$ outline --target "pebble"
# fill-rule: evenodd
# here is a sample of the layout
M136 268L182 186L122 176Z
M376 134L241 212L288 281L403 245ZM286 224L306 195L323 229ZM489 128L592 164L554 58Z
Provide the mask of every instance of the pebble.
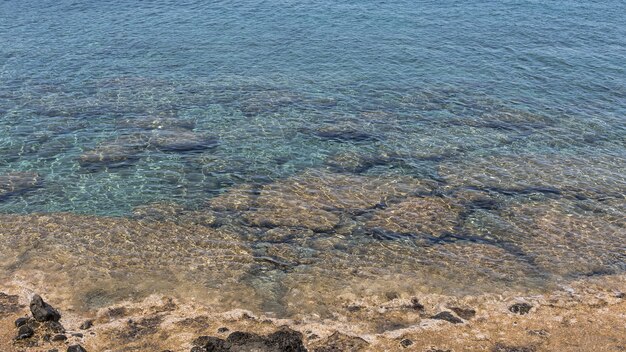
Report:
M406 348L413 344L413 341L409 339L403 339L400 343L402 347Z
M450 312L445 311L437 314L431 317L431 319L445 320L453 324L456 324L463 323L463 320L460 319L451 314Z
M515 303L508 308L510 312L517 314L522 315L528 314L531 309L533 306L527 303Z
M28 322L29 319L24 317L22 317L15 320L15 324L16 328L18 328L24 325Z
M34 331L30 326L26 325L23 325L19 327L18 332L16 339L19 340L29 338L33 336L34 335Z
M81 330L85 330L90 329L93 325L93 320L87 320L81 324L80 328Z

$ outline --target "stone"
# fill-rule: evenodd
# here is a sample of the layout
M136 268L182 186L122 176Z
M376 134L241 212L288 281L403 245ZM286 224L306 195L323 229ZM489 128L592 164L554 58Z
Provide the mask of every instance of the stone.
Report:
M218 328L217 332L220 333L224 333L229 331L229 329L225 327L222 327Z
M60 320L61 316L59 312L43 300L40 296L36 294L31 300L30 305L30 309L33 316L36 320L41 322L50 321L58 322Z
M621 197L626 191L626 158L622 155L608 155L604 156L581 154L577 155L535 154L522 155L516 154L508 154L455 160L441 164L438 171L450 188L460 186L514 192L536 192L559 193L594 198L600 196L612 196Z
M392 178L346 175L314 170L310 170L301 174L264 186L256 199L256 207L244 213L244 217L251 225L263 227L277 227L282 226L307 228L317 232L323 232L331 230L339 224L342 213L361 213L373 208L389 199L405 196L420 190L431 189L432 184L426 181L406 177Z
M509 306L508 310L513 313L521 315L524 315L529 313L533 306L527 303L516 303L510 306Z
M23 325L19 327L18 332L16 338L18 340L25 339L29 338L33 336L35 332L33 328L28 325Z
M413 341L409 339L403 339L400 343L401 346L405 348L406 348L410 346L413 344Z
M81 330L85 330L90 329L93 325L93 320L87 320L83 322L80 327Z
M449 312L445 311L437 314L431 317L431 319L444 320L449 322L453 324L456 324L463 323L463 320L460 319Z
M451 308L450 308L456 315L463 319L468 320L472 319L475 316L476 312L474 309L467 308L453 307Z
M421 304L417 298L413 297L411 300L411 303L409 307L410 308L417 311L423 311L424 309L425 308L423 304Z
M67 352L88 352L80 345L72 345L67 348Z
M57 334L51 338L51 341L65 341L67 340L67 336L62 334Z
M29 318L22 317L17 319L16 319L14 323L17 328L18 328L28 323L29 319Z
M47 321L42 324L45 329L54 333L63 333L65 332L65 328L59 322L55 321Z

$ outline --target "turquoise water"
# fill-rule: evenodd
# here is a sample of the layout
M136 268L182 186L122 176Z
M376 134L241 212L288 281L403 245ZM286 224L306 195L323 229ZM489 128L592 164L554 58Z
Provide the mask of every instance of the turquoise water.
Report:
M617 156L616 162L624 162L626 127L626 29L621 14L626 13L626 4L621 1L510 1L483 3L421 1L359 2L241 1L237 2L153 1L148 3L60 1L22 2L4 1L0 5L0 173L35 172L41 177L39 187L7 197L0 204L0 212L45 212L66 211L119 215L128 214L132 207L152 202L173 201L193 206L241 182L267 182L311 168L326 168L325 160L340 152L373 153L389 152L397 155L393 162L358 171L371 174L406 174L437 178L437 163L444 159L452 160L508 154ZM220 141L216 148L174 152L151 148L136 151L120 165L81 165L80 156L103 143L115 143L116 137L142 133L165 121L165 129L190 128ZM318 136L314 130L330 126L362 132L366 138ZM506 121L499 117L502 113L516 115Z

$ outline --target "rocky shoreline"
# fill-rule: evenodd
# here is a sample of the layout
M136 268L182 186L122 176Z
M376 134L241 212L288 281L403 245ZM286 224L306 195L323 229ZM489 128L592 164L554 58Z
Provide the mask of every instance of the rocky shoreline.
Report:
M127 302L86 311L76 309L58 296L51 295L44 300L30 288L17 281L0 286L0 345L3 351L60 351L76 352L91 351L193 351L313 351L317 352L338 351L481 351L504 352L579 351L626 351L626 275L613 275L577 281L552 292L538 295L492 294L458 297L428 294L411 297L387 297L385 302L372 298L346 303L347 315L324 318L313 315L289 319L280 319L246 310L219 311L209 305L162 296L153 295L141 301ZM388 322L387 326L372 326L369 322L382 318ZM403 325L395 324L400 318L411 323Z

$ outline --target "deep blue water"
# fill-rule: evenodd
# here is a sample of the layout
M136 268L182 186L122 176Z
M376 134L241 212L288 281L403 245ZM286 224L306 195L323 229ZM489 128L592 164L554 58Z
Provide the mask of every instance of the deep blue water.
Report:
M626 2L622 1L368 1L200 1L98 2L62 1L2 1L0 7L0 174L37 173L37 188L13 189L0 202L1 212L40 212L63 211L123 215L139 204L171 201L195 206L236 184L252 182L266 183L311 168L329 168L328 159L339 153L396 155L392 161L357 171L364 174L403 175L440 179L439 162L477 160L504 155L531 155L545 161L561 156L593 161L598 157L614 161L615 170L623 170L626 153ZM184 129L212 142L173 148L128 145L128 138L151 138L165 129L175 134ZM81 155L103 146L121 145L122 160L81 163ZM624 192L622 178L608 194ZM319 129L334 128L334 134L319 133Z

